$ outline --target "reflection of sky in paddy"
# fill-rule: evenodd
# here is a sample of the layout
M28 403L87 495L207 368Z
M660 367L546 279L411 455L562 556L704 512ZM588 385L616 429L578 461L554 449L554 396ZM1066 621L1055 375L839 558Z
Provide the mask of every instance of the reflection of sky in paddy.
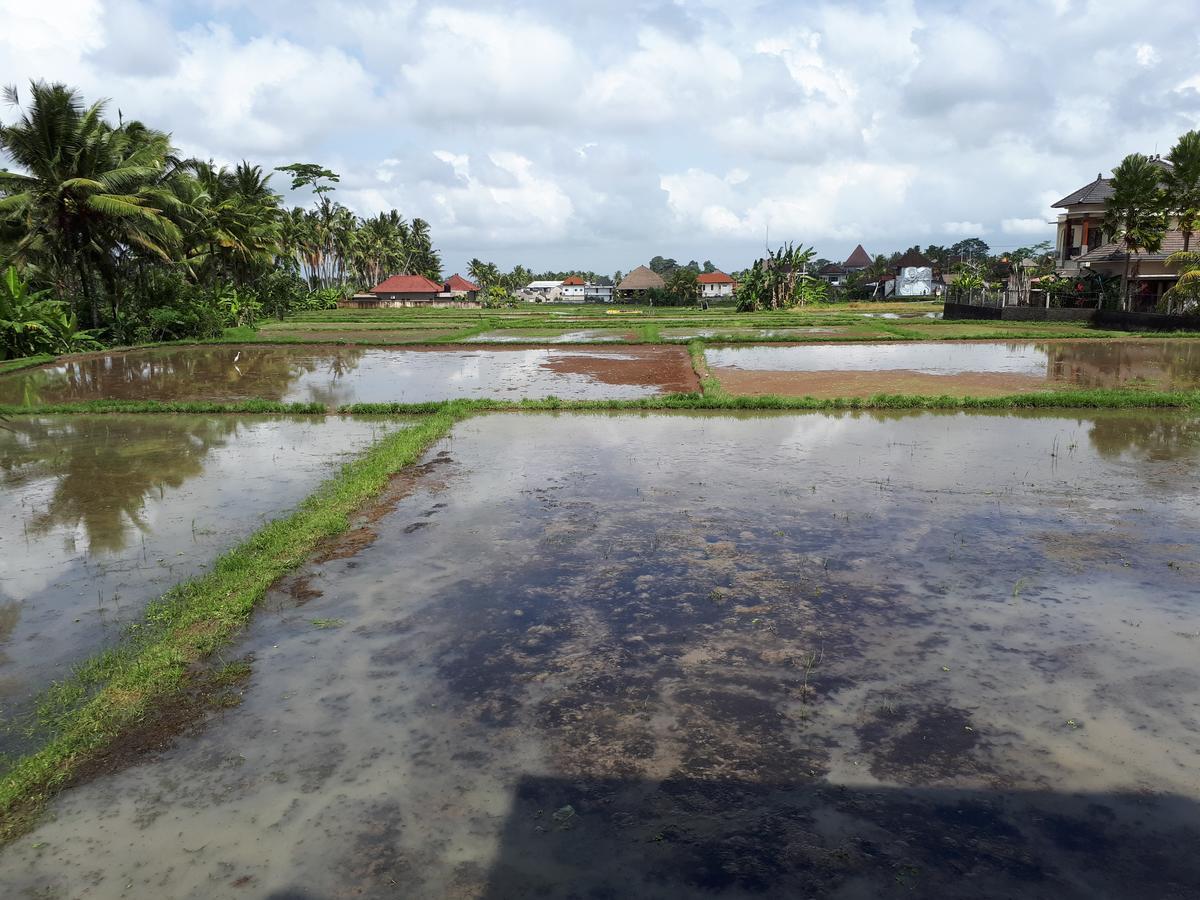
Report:
M713 348L706 351L709 365L752 370L787 371L860 371L905 370L938 375L950 375L974 372L1032 375L1044 375L1047 369L1047 353L1038 345L1014 343L984 343L968 344L933 343L884 345L872 344L784 347Z
M382 349L247 346L208 346L145 350L83 358L0 377L0 403L29 404L101 399L238 401L258 398L288 402L316 402L332 405L360 402L424 402L466 398L538 399L553 395L563 399L631 399L667 392L662 383L638 384L639 375L631 373L630 383L607 383L588 373L590 360L628 360L634 357L618 350L551 348L502 350L496 349L425 351ZM557 372L551 366L559 361L578 360L577 371ZM621 378L606 374L607 382Z
M1200 341L1156 340L1102 340L1019 342L929 342L709 348L705 355L710 366L745 370L801 372L856 371L910 371L929 375L948 376L972 373L1042 377L1092 387L1114 386L1139 379L1156 382L1162 387L1181 388L1200 385Z
M656 385L624 384L605 384L586 374L555 372L547 364L577 356L573 351L540 348L498 351L482 350L437 352L366 351L354 369L335 376L320 371L303 374L287 388L283 401L317 401L335 405L359 402L424 402L450 399L499 397L506 399L539 398L553 395L564 399L637 398L662 392ZM616 352L588 352L587 359L626 360L632 357Z

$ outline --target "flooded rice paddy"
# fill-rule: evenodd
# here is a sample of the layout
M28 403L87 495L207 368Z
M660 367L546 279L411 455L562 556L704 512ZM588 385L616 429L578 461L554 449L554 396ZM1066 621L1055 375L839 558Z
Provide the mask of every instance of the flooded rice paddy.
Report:
M635 340L635 336L627 330L612 328L592 328L564 332L539 329L511 329L487 332L467 338L464 343L528 343L551 344L574 343L617 343Z
M101 399L238 401L257 398L287 402L321 402L332 408L356 402L421 402L463 398L541 398L552 395L564 399L633 398L698 388L686 350L678 347L646 346L606 350L587 348L462 349L392 349L318 346L209 345L150 349L77 358L0 377L0 403L25 405Z
M108 416L12 417L0 429L0 606L0 718L10 722L38 690L67 675L71 666L119 638L128 623L139 620L147 603L180 582L203 571L219 554L296 505L345 461L401 423L324 417L286 418L202 416ZM15 737L0 730L0 752L11 750Z
M43 825L0 853L10 896L341 897L874 897L1069 898L1194 896L1200 863L1189 850L1200 838L1200 550L1193 539L1200 524L1200 427L1193 417L1098 412L1082 414L600 415L496 415L468 420L426 455L412 491L275 590L238 651L254 660L242 700L150 760L64 793Z
M1140 341L952 342L736 347L708 348L706 360L725 388L734 394L770 394L828 396L866 396L879 393L995 394L1072 387L1103 388L1135 385L1170 390L1200 387L1200 343L1157 339Z

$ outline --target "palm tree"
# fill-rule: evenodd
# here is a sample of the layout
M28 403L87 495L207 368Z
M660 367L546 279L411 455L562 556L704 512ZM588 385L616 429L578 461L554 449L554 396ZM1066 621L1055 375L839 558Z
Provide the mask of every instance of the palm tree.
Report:
M1162 174L1163 186L1168 210L1177 217L1178 227L1183 237L1183 253L1189 251L1191 237L1200 227L1200 131L1192 130L1181 136L1166 157L1173 165Z
M1160 180L1163 175L1163 168L1141 153L1129 154L1114 170L1111 182L1112 194L1105 202L1104 229L1124 245L1126 258L1120 287L1122 308L1128 309L1128 287L1130 264L1133 253L1140 251L1154 252L1161 246L1166 226Z
M17 219L23 233L14 246L13 260L19 264L35 261L51 272L58 297L66 299L77 285L90 311L93 328L100 324L94 279L98 265L109 260L115 246L133 247L165 260L181 235L167 212L175 203L172 193L158 182L171 150L167 136L133 121L114 128L103 120L104 103L84 107L77 93L61 84L32 83L30 104L15 124L0 127L0 145L21 171L0 173L0 215ZM17 90L8 87L3 94L8 103L20 108Z
M1164 295L1166 312L1194 313L1200 309L1200 253L1192 251L1177 251L1169 256L1165 262L1167 267L1180 273L1178 280Z

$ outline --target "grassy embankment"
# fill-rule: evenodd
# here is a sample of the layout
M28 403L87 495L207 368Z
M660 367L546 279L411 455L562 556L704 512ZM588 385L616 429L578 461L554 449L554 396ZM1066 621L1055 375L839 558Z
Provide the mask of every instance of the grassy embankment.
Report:
M27 829L52 795L109 750L122 736L183 695L202 670L197 664L228 643L245 624L270 585L309 556L320 541L346 531L353 512L383 489L392 474L417 460L428 447L449 432L458 414L446 407L412 427L387 436L316 491L289 516L271 523L216 561L211 572L181 584L148 608L143 621L129 631L122 644L85 664L41 699L36 731L49 736L40 748L16 761L0 781L0 843ZM219 672L214 676L218 682L231 673Z

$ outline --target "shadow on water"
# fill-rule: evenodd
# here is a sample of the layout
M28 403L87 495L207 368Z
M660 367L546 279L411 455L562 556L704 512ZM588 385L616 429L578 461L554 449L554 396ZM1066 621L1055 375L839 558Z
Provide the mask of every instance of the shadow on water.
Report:
M816 780L806 783L758 783L750 780L525 778L519 782L483 896L495 900L535 897L610 898L628 897L761 896L867 898L886 896L1001 898L1073 898L1194 897L1200 883L1200 860L1189 850L1200 837L1200 804L1175 795L867 786L847 787Z

